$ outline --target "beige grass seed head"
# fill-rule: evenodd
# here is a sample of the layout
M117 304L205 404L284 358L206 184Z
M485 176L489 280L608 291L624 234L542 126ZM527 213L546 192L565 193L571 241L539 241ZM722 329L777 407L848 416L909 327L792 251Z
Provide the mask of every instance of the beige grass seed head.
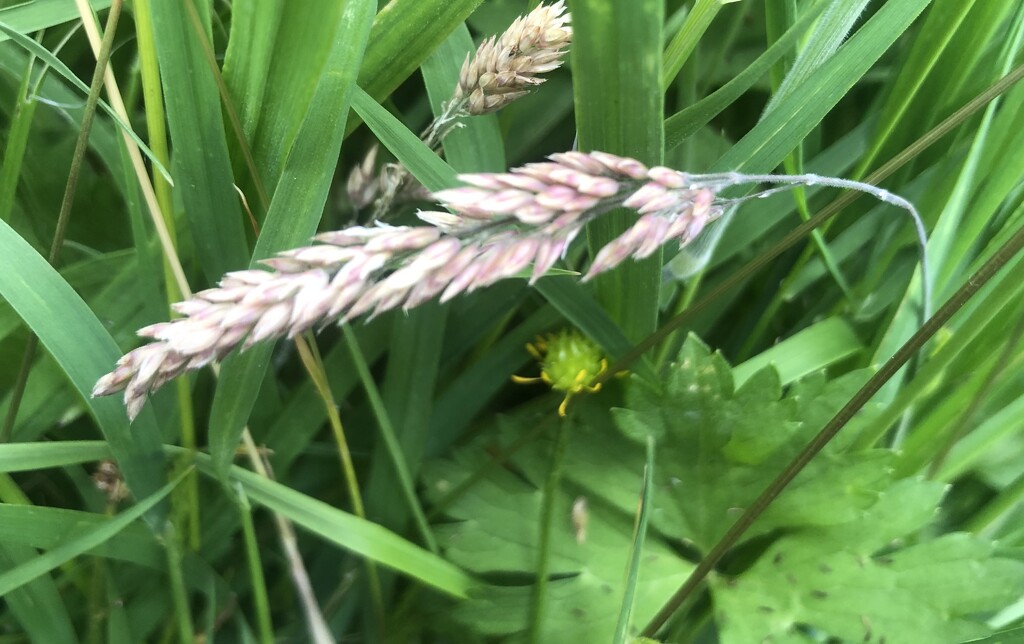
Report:
M566 11L564 0L551 5L540 5L528 14L517 18L509 28L499 36L493 36L484 41L472 56L468 56L462 68L455 98L467 100L469 114L480 115L496 111L528 93L531 88L544 82L538 75L552 71L560 66L572 38L572 30L569 24L571 17Z

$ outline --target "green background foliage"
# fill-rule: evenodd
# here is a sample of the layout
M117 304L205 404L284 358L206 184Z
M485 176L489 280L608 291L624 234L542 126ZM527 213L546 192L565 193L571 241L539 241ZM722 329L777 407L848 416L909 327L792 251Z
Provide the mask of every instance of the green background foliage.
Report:
M928 279L941 306L1020 229L1024 220L1024 88L1019 84L1024 2L765 0L570 0L575 39L567 62L530 95L451 134L438 157L417 136L450 96L466 53L539 3L520 0L135 0L123 7L109 62L127 111L103 91L82 164L71 166L95 62L82 20L103 26L112 0L0 2L0 420L0 639L13 642L194 641L627 641L641 632L741 514L920 324L920 280ZM1024 264L1014 256L772 502L656 636L664 642L1015 641L1024 620L1021 503L1024 492ZM922 276L913 228L895 208L861 197L795 245L772 247L838 195L817 185L746 203L685 249L672 247L584 286L572 274L636 216L625 208L595 222L554 273L533 287L514 279L451 301L249 350L163 388L130 426L118 398L90 398L93 382L138 342L134 329L166 319L186 280L194 292L321 231L366 221L345 196L347 174L378 141L382 160L400 162L431 191L457 185L456 172L499 171L579 145L688 171L805 172L870 181L914 201L928 231L929 276ZM555 413L563 394L510 383L539 369L523 346L541 333L574 328L615 361L681 314L682 322L595 394L574 397L564 422ZM79 173L66 236L52 265L46 261L70 172ZM92 478L104 459L115 459L131 496L112 501ZM397 206L392 220L407 223L419 202ZM265 455L269 470L252 464L253 449ZM167 227L169 248L159 240L155 220Z

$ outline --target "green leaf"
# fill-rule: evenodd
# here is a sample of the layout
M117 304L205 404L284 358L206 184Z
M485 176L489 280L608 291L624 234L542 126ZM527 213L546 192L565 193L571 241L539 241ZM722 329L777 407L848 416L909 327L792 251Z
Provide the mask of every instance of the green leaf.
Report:
M770 365L778 371L782 384L787 384L859 353L864 348L851 326L843 318L831 317L800 331L733 369L733 374L736 384L740 385L758 371Z
M391 0L381 9L374 22L364 62L357 82L375 101L382 101L420 66L423 61L473 12L482 0ZM347 132L353 131L359 124L358 119L351 119Z
M59 467L110 458L111 454L110 447L104 443L95 441L62 441L45 443L22 443L0 444L0 472L9 472L30 471L47 468Z
M35 41L19 33L9 25L0 20L0 32L47 64L51 68L70 82L84 94L88 94L90 88L82 81L58 58ZM125 123L115 112L105 100L99 99L98 105L114 122L121 130L129 135L158 171L170 182L172 176L152 151L138 135L129 124Z
M538 641L610 641L623 598L622 583L629 563L633 529L632 514L598 502L586 491L564 483L555 498L553 516L564 518L553 523L551 532L547 615ZM531 574L536 563L539 534L536 518L540 516L542 489L548 464L546 440L539 450L515 462L529 469L521 475L506 468L490 467L482 480L453 502L446 512L457 522L438 525L438 535L446 547L446 555L456 563L479 574L524 576ZM454 617L482 635L507 635L526 632L531 586L504 585L481 587L455 609ZM636 592L634 620L648 620L657 608L687 576L693 567L662 540L647 539L639 572L642 582ZM428 494L436 498L463 481L489 459L480 445L456 452L455 461L435 462L425 470ZM586 495L585 537L581 543L569 519L574 501L581 494ZM502 443L529 429L530 419L515 419L503 424ZM638 486L632 488L634 511ZM577 433L583 428L576 424L568 430ZM578 442L579 436L572 437L570 446Z
M439 590L455 597L465 597L475 584L471 577L455 566L378 525L332 507L323 502L238 467L231 467L228 473L230 479L242 485L250 499L339 547L377 562L394 570L417 579ZM203 470L212 471L207 460L201 457L198 463Z
M989 633L986 627L970 617L1000 608L1024 589L1024 563L996 557L993 546L963 534L952 534L900 548L900 539L925 526L934 517L934 509L944 493L942 484L905 479L891 487L875 506L851 523L819 529L802 530L777 540L750 569L734 578L712 577L712 594L723 644L770 640L793 641L799 627L811 626L823 634L846 641L931 642L960 642Z
M49 642L65 642L74 643L78 641L69 614L60 594L56 583L48 576L40 577L5 595L4 600L7 607L32 641ZM5 571L28 564L39 555L34 549L16 544L0 543L0 571Z

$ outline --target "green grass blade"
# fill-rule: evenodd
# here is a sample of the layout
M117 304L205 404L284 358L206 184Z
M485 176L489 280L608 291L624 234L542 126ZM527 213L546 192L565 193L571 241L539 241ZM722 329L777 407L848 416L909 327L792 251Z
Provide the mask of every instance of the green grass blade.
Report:
M625 591L613 641L617 644L626 644L629 636L629 627L638 584L644 544L650 517L650 510L653 499L654 485L655 450L655 438L649 434L646 438L646 460L640 497L639 511L631 544L629 564L626 572Z
M0 9L0 21L19 33L26 34L79 19L79 13L74 3L67 0L35 0ZM112 0L89 0L89 5L97 12L110 6ZM7 39L6 35L0 35L0 43Z
M88 530L72 539L25 563L0 573L0 596L19 588L45 574L59 566L107 541L152 509L166 497L182 479L184 475L181 475L124 512L97 527Z
M359 518L280 484L238 467L230 467L228 478L241 484L249 498L331 543L423 582L453 597L465 597L475 581L459 568L440 557L409 542L376 524ZM207 457L200 454L198 462L199 468L208 473L214 472Z
M88 86L82 81L59 59L38 43L13 29L10 25L0 21L0 33L6 35L14 42L37 57L60 75L66 79L84 94L88 94L89 90ZM128 134L158 171L170 182L172 176L152 151L135 132L131 126L123 121L115 112L106 101L99 99L99 106L115 123L120 129Z
M254 252L253 262L270 256L275 252L299 245L313 234L323 212L340 151L349 104L352 99L355 80L369 32L374 4L368 0L349 0L338 24L334 45L316 91L276 188ZM266 370L272 344L264 343L243 354L233 355L224 362L211 413L210 449L220 472L225 472L233 457L236 445L250 413Z
M577 131L580 151L599 150L632 157L652 165L661 164L663 157L663 103L661 50L664 3L659 0L581 0L573 3L573 45L571 55L573 68ZM634 343L654 331L657 319L662 260L660 251L640 262L631 262L594 280L598 299ZM592 254L621 233L637 219L636 213L619 209L587 225L588 242Z
M665 150L671 150L705 126L714 118L746 92L780 60L806 35L806 31L826 6L826 2L819 2L810 8L779 38L762 54L742 71L731 78L725 85L696 103L678 112L665 120Z
M0 255L5 258L6 269L0 272L0 294L19 314L62 368L88 407L108 442L132 490L141 497L150 495L161 485L163 456L159 453L160 434L153 412L143 413L130 428L122 403L114 397L91 398L91 390L96 381L114 365L121 352L99 320L57 272L4 222L0 222Z
M663 61L663 69L661 73L661 85L664 90L670 86L720 10L724 3L720 0L697 0L682 26L672 39L664 52Z
M78 641L71 619L55 582L49 576L42 576L3 596L5 604L33 642L67 642L73 644ZM0 541L0 570L12 570L29 564L38 557L38 553L32 548Z
M482 0L391 0L381 9L374 22L362 69L357 84L377 101L383 100L419 67L422 62L473 12ZM348 123L347 134L359 126L359 120L354 118Z
M733 368L733 377L737 387L760 370L772 364L778 372L782 384L789 384L805 376L819 371L863 351L864 347L848 322L841 317L832 317L800 331L756 356Z
M853 86L905 31L927 6L931 0L901 0L888 2L859 29L826 64L821 66L761 121L744 137L714 164L713 171L734 170L749 172L769 171L784 159L799 143L849 91Z
M392 152L411 174L429 190L436 191L456 185L456 172L451 166L441 159L415 134L378 103L362 88L358 88L351 104L354 110L366 123L387 149Z
M97 441L61 441L42 443L16 443L0 444L0 472L8 472L31 471L40 469L51 468L102 460L111 457L111 449L106 443Z
M174 191L185 212L200 265L208 283L213 283L229 270L235 270L245 265L249 256L239 199L233 187L234 179L217 85L205 58L184 2L153 2L151 8L155 30L154 34L161 77L172 156L172 169L176 182Z
M237 107L242 129L250 148L263 185L274 186L278 183L289 153L308 111L336 36L338 22L347 2L324 2L317 0L296 0L285 3L244 0L233 4L231 33L225 58L223 76L233 103ZM241 160L242 151L232 136L232 151L237 162ZM243 186L251 189L247 176Z

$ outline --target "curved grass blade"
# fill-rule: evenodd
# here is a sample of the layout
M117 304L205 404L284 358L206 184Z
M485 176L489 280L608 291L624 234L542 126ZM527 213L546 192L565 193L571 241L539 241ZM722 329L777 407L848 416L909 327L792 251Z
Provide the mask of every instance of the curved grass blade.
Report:
M458 567L402 538L379 525L352 515L276 482L239 467L231 466L226 474L229 479L241 484L249 498L311 532L340 547L423 582L453 597L465 597L476 582ZM211 475L215 473L210 457L198 453L197 464L201 471ZM171 453L181 453L181 448L167 447Z
M89 90L88 86L82 81L59 59L38 43L15 30L7 24L0 22L0 32L6 35L13 41L40 59L66 79L84 94L88 94ZM121 129L135 142L153 165L169 183L173 183L171 175L152 151L135 132L130 125L124 122L115 112L106 101L99 99L99 106L114 122Z
M112 453L109 445L101 441L62 441L42 443L16 443L0 444L0 472L18 472L60 467L111 458Z
M640 505L631 546L629 563L626 573L625 591L613 641L616 644L624 644L628 641L630 620L638 584L643 548L649 521L654 488L655 442L653 435L648 435L646 439L646 460L640 497Z
M436 154L416 135L361 88L357 88L351 104L353 109L366 123L388 150L392 152L411 174L430 191L437 191L457 185L456 171Z
M254 250L253 263L281 250L299 245L313 234L322 215L340 151L349 104L352 99L356 74L364 53L375 3L368 0L349 0L339 20L335 43L308 111L287 160ZM235 449L253 405L266 370L272 345L264 342L243 354L233 355L224 362L210 417L210 448L219 472L225 473L233 458Z
M70 560L92 549L109 540L154 507L164 499L184 477L185 472L134 506L101 525L86 531L73 539L25 563L0 573L0 596L19 588Z
M31 33L78 19L79 15L73 3L66 0L35 0L0 9L0 21L21 34ZM108 8L112 0L89 0L89 4L95 12ZM7 36L0 35L0 42L7 40Z
M0 294L15 310L36 335L67 375L102 431L132 490L141 497L154 493L160 486L164 459L159 449L160 433L153 411L142 414L130 429L121 401L111 398L90 398L93 385L120 356L121 352L101 323L78 295L56 271L4 222L0 221L0 256L5 257L5 270L0 271Z

